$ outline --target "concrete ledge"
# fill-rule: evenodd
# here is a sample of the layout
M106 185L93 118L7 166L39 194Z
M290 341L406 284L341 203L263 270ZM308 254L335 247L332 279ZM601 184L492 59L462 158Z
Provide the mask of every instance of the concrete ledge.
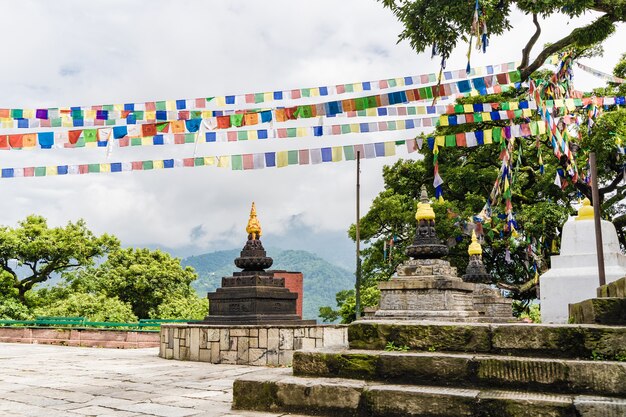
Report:
M291 366L294 351L301 349L328 348L345 349L348 344L346 325L249 325L223 326L199 324L162 324L160 334L160 347L159 356L166 359L186 360L224 364L235 364L259 366Z
M348 329L349 344L351 349L384 350L390 341L397 347L406 346L409 350L425 351L464 352L545 357L616 360L626 358L626 327L593 325L562 325L451 323L416 321L397 322L380 320L363 320L352 323Z
M297 376L332 378L352 378L361 380L392 381L399 384L418 385L452 386L464 388L485 388L522 389L527 391L602 395L626 397L626 363L571 360L561 360L504 356L434 353L392 352L359 350L339 351L299 351L294 354L293 373Z
M132 331L86 328L42 328L20 327L0 327L0 342L11 343L46 344L87 347L116 348L140 348L155 347L159 346L159 335L157 332L143 331Z

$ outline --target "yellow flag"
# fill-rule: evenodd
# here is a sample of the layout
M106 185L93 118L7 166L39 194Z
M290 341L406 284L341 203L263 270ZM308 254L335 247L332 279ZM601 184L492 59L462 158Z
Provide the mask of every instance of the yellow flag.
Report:
M110 163L101 163L100 166L100 172L103 173L107 173L111 171L111 168Z
M280 167L284 167L288 165L288 152L286 151L280 151L276 153L277 163L277 167L282 168Z
M519 103L517 102L509 102L509 106L510 110L518 110L519 108Z
M153 169L164 169L164 165L163 160L157 160L153 161Z
M218 167L224 168L228 168L230 165L230 156L220 156L218 160Z
M360 133L360 125L355 123L356 124L350 124L350 131L353 133Z
M463 107L465 113L473 113L473 105L471 104L464 104Z
M416 107L417 111L417 114L422 115L422 114L426 114L426 107L422 106L418 106Z
M449 122L448 117L447 115L441 115L439 118L439 125L442 126L449 126Z
M484 137L483 135L484 144L492 144L492 129L486 129L488 130L484 130Z
M384 147L385 152L385 156L394 156L396 153L396 149L395 142L385 142Z
M56 176L58 173L57 167L55 166L46 166L46 176Z
M176 101L174 100L170 100L166 101L166 110L171 111L177 110L176 109Z
M483 112L482 114L482 118L483 122L487 121L491 121L491 113L487 112Z
M332 161L335 162L341 161L343 159L342 156L343 147L341 146L335 146L337 147L332 147Z
M435 141L436 145L442 147L446 146L445 145L445 136L436 136Z
M204 165L207 166L211 166L215 165L215 157L211 157L213 156L209 157L204 157Z

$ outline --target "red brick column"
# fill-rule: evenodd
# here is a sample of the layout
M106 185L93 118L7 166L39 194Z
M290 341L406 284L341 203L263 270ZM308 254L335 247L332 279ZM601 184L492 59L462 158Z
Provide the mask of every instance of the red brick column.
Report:
M280 270L278 271L272 271L275 277L285 279L285 287L294 293L297 293L298 295L296 306L296 312L302 319L303 309L303 275L301 272L297 272L285 271Z

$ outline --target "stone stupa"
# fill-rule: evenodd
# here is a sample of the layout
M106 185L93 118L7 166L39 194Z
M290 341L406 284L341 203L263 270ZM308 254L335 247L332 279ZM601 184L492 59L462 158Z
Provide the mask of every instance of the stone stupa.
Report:
M471 243L468 248L469 262L463 280L474 284L473 302L475 310L480 314L481 321L490 322L507 322L515 320L512 314L512 299L503 297L500 290L491 286L493 280L491 276L487 271L482 260L482 248L477 239L474 229L472 232Z
M379 283L381 294L379 309L374 313L373 319L437 320L442 321L479 321L480 314L474 308L473 295L476 287L473 283L465 282L457 276L456 268L450 266L449 262L440 258L448 254L448 247L437 238L435 232L435 213L430 205L425 186L421 187L421 196L416 215L417 224L415 240L407 249L407 254L411 259L398 266L395 275L388 281Z
M243 271L233 273L232 277L223 277L221 287L214 292L207 294L209 301L209 314L203 322L207 324L219 325L300 324L315 324L315 321L304 321L296 314L296 302L298 294L289 291L285 286L285 278L274 277L273 272L265 271L273 265L273 259L268 257L260 239L262 231L256 212L255 204L253 202L246 230L248 239L239 257L234 260L235 265Z

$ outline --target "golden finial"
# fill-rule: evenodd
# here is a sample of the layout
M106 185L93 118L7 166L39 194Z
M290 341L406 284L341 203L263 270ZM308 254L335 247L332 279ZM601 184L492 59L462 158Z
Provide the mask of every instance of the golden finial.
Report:
M577 220L593 220L594 218L594 210L589 199L585 198L583 201L583 205L581 207L578 211L578 216L574 219Z
M435 220L435 214L430 204L427 193L425 184L421 186L421 194L420 201L417 206L417 211L415 217L417 221L424 220Z
M476 230L472 230L472 235L471 239L472 241L468 248L468 253L470 256L475 255L482 255L482 248L480 244L478 243L475 231Z
M250 217L246 228L246 232L251 235L250 239L255 240L261 237L262 233L261 226L257 218L255 203L253 201L250 213Z

